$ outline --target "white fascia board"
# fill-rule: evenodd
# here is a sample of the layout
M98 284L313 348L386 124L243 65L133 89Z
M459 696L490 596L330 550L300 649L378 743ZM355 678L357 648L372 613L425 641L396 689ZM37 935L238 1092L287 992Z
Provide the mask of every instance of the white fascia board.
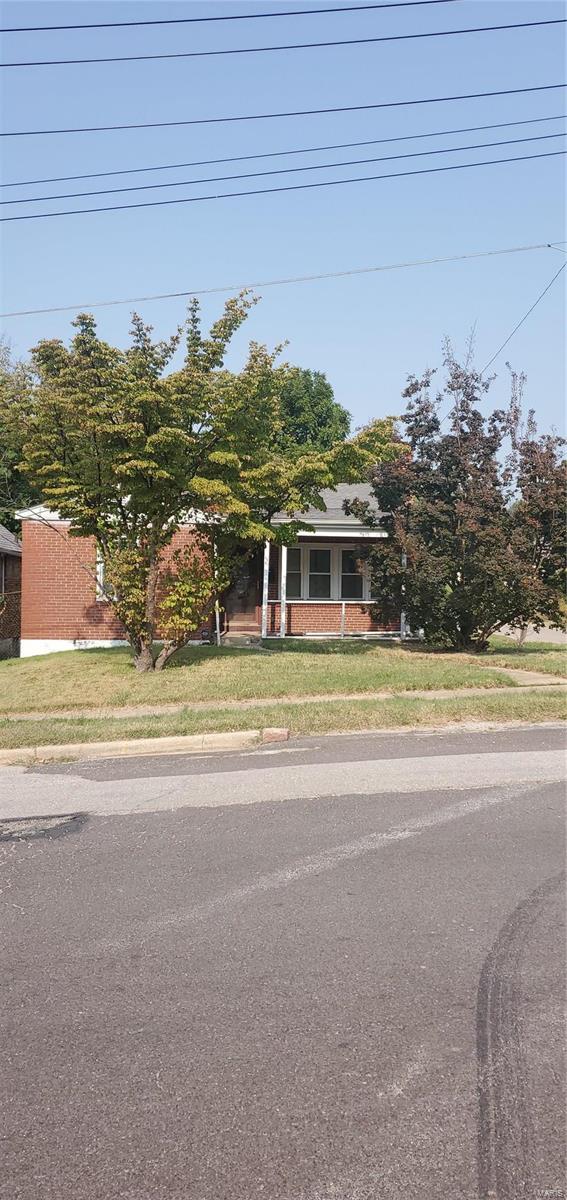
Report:
M25 520L51 523L70 523L68 519L60 517L60 514L50 509L44 505L39 505L17 510L14 514L17 520Z
M42 504L17 510L14 515L20 521L26 520L53 524L58 523L71 524L70 518L64 518L59 513ZM221 518L195 510L188 510L182 517L182 526L193 527L198 524L218 524L223 520Z
M370 529L366 527L349 526L328 528L329 527L314 527L312 531L299 530L297 535L299 539L305 538L316 539L326 538L333 539L352 539L356 541L361 540L383 539L388 537L387 532L383 531Z

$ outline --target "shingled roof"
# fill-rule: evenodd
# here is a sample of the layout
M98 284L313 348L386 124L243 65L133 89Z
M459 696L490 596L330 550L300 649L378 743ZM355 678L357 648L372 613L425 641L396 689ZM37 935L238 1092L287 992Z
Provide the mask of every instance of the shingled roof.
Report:
M367 482L357 484L340 484L334 489L324 489L321 493L325 506L324 510L311 507L305 512L295 514L296 518L313 526L317 532L335 532L337 536L364 532L367 537L371 531L354 516L345 514L344 501L357 499L370 502L377 512L376 502L371 487ZM274 526L284 524L290 520L289 514L277 513L273 520Z
M6 528L0 524L0 553L10 555L21 556L21 545L17 538Z

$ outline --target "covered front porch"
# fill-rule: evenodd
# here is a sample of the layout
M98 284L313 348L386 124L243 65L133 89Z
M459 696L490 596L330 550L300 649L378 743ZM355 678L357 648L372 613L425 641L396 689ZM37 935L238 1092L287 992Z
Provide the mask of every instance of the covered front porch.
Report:
M361 545L347 538L326 540L316 533L302 536L294 547L279 546L266 541L263 553L257 554L247 561L223 602L225 638L255 638L310 637L314 638L375 637L404 637L403 621L387 621L380 615L379 598L371 594L370 578Z
M371 595L370 577L361 546L347 538L324 540L320 531L311 535L303 535L295 547L265 545L260 613L261 638L294 637L401 636L401 622L388 622L380 617L378 598Z
M365 524L349 512L349 502L357 499L374 504L369 484L345 485L322 492L325 509L312 509L296 516L311 528L299 531L296 544L290 547L266 541L264 549L247 560L223 603L225 631L229 637L246 636L251 638L318 637L405 637L403 613L393 623L380 615L379 596L373 595L365 551L388 535L385 531ZM289 524L290 515L280 514L272 521L276 529Z

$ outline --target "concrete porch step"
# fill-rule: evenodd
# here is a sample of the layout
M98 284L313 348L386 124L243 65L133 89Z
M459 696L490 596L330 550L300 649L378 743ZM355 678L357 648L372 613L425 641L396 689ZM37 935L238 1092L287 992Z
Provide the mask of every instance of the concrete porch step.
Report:
M261 627L258 621L252 620L248 621L239 619L233 619L228 623L227 635L234 634L242 634L254 636L255 635L259 636L261 631Z
M260 630L232 630L223 635L222 640L223 645L237 646L260 645L261 641L261 635Z

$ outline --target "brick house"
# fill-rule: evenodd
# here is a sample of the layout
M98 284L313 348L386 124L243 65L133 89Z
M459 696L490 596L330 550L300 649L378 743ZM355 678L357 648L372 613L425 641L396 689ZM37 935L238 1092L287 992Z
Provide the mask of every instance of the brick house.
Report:
M350 498L371 499L369 485L343 485L323 493L326 510L311 509L300 516L312 529L300 533L294 548L279 547L267 542L263 550L250 557L227 593L221 599L220 636L227 641L234 637L266 637L403 636L403 618L393 623L379 617L379 599L370 595L370 580L361 557L361 548L386 536L384 532L372 530L344 512L344 501ZM23 556L21 656L78 648L107 647L125 644L124 632L101 591L94 540L68 536L69 523L43 506L21 511ZM192 538L190 525L177 532L172 550ZM273 519L274 528L290 520L282 513ZM214 619L206 624L214 633Z
M0 657L9 657L17 655L20 635L21 564L21 546L19 540L7 529L0 524Z

